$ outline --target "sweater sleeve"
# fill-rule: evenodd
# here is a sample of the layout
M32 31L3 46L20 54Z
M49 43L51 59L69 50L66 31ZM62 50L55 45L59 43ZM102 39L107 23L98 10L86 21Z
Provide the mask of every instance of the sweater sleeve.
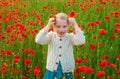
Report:
M73 45L83 45L85 42L85 37L83 33L84 32L79 29L77 29L76 32L76 34L71 33L71 41Z
M42 31L41 29L37 35L36 34L35 41L38 45L39 44L43 45L44 44L49 44L51 39L52 31L50 32L45 31L45 29L42 29Z

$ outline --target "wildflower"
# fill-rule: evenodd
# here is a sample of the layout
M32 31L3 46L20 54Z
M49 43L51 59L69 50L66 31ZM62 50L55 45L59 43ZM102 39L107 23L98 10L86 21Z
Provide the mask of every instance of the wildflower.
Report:
M120 60L120 55L118 55L117 58L117 60Z
M108 62L105 60L101 60L99 64L102 68L104 68L108 66Z
M23 79L27 79L27 77L25 76L20 77Z
M34 71L34 75L37 76L39 75L41 71L38 66L35 66Z
M95 50L96 46L94 44L90 44L90 48L91 50Z
M30 56L34 56L35 52L33 49L30 49Z
M3 39L7 38L2 34L0 34L0 38Z
M25 59L24 61L24 65L28 66L29 65L31 64L31 60L29 59Z
M116 65L115 64L111 64L109 65L113 68L116 68Z
M101 21L100 20L96 20L95 24L96 23L98 25L102 24L101 23Z
M118 34L119 33L119 29L118 28L114 28L114 32L113 30L114 34Z
M111 35L111 39L115 39L115 38L114 34L112 37Z
M68 12L69 17L74 18L76 16L76 12L74 11L70 12Z
M18 63L20 59L20 56L19 55L15 55L14 60L15 63Z
M7 56L11 56L12 54L12 50L8 50L6 53Z
M89 21L88 26L95 26L95 23L94 22L90 22Z
M105 20L110 20L110 17L109 16L105 16L104 19Z
M106 34L106 30L104 29L99 29L99 34L104 35Z
M86 63L88 63L88 58L85 58L84 61Z
M86 10L85 7L83 7L79 9L82 11L85 11Z
M118 69L116 73L119 75L120 75L120 69Z
M111 79L113 78L109 76L108 75L106 79Z
M87 73L92 74L93 74L93 69L91 68L87 68L86 71Z
M94 37L93 35L93 39L96 39L97 38L96 34Z
M98 71L96 75L99 77L103 77L105 74L105 72L103 71Z
M76 58L75 61L77 64L82 62L82 58Z
M120 23L116 22L114 25L118 27L120 27Z
M87 72L86 68L87 70L87 67L83 65L84 66L78 66L76 69L76 71L77 73L82 72L86 73Z

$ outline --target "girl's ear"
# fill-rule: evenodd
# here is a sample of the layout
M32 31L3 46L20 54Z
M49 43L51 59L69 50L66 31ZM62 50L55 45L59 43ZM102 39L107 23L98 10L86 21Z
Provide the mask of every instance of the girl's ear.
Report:
M69 18L67 19L68 27L70 24Z
M56 25L56 18L54 18L54 25Z

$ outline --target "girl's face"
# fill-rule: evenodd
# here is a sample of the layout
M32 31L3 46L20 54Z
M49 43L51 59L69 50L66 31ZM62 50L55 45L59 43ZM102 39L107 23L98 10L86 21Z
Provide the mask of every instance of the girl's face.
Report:
M64 37L68 29L68 24L67 20L63 20L58 18L56 18L55 27L54 29L59 37Z

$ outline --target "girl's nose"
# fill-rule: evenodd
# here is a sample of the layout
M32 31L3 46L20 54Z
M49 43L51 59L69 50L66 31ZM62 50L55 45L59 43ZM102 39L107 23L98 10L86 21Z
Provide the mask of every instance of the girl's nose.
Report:
M64 31L64 29L62 28L60 28L60 31Z

